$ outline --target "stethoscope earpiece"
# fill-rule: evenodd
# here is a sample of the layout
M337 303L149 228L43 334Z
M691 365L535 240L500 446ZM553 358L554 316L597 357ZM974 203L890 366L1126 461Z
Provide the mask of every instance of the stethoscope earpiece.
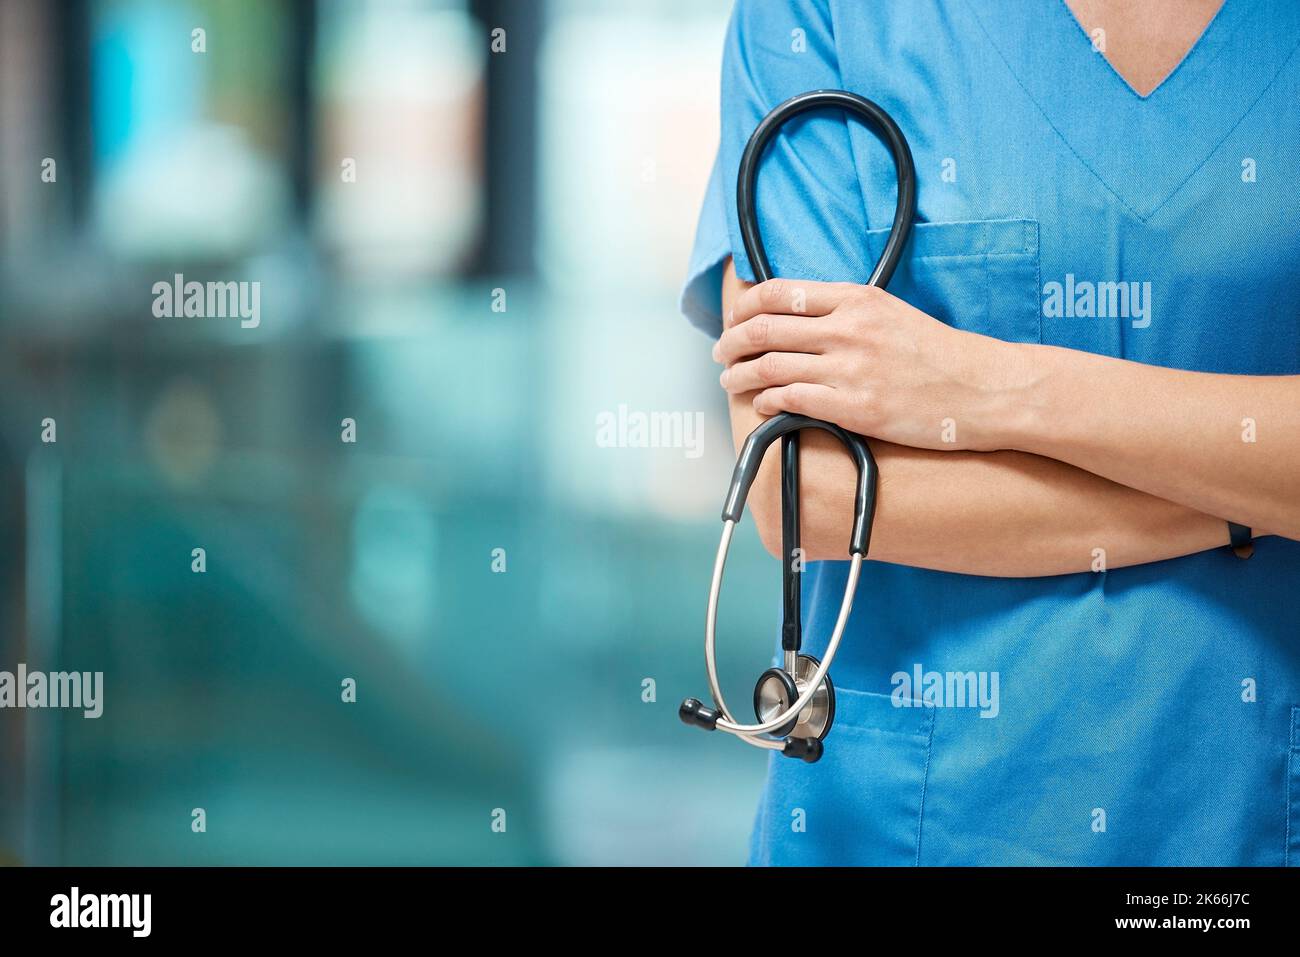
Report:
M815 763L821 758L824 752L824 746L822 740L818 738L789 738L782 748L783 756L802 760L808 763Z
M720 716L718 712L707 708L698 698L686 698L679 709L679 716L683 723L701 728L705 730L714 730Z
M678 709L681 721L706 730L721 729L751 744L811 763L823 756L823 741L834 721L835 693L828 673L849 618L863 560L867 554L875 508L877 468L866 440L833 424L783 412L765 421L747 438L737 461L722 514L723 532L715 560L706 615L705 662L714 708L690 697ZM723 572L735 526L742 517L746 499L768 447L779 438L782 442L783 554L792 556L799 545L797 432L811 427L835 435L854 460L857 476L853 525L849 546L851 562L839 613L822 661L801 653L800 583L793 560L783 561L783 663L762 673L754 689L755 724L739 724L727 705L719 683L716 660L716 619ZM755 196L758 163L771 139L786 121L807 111L829 107L839 108L873 125L889 146L897 172L898 192L892 229L867 284L885 286L893 273L907 241L915 211L916 187L913 161L906 139L890 115L871 101L846 91L822 90L800 94L779 105L760 122L742 154L737 186L737 201L742 242L758 282L773 278L759 231Z

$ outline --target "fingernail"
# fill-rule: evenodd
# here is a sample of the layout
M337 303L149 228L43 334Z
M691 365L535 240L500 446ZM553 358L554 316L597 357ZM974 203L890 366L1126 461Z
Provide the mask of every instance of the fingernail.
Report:
M713 361L718 362L720 361L720 353L719 344L715 342L715 344L712 349L711 353Z
M726 389L728 381L729 374L729 370L724 370L721 374L719 378L719 382L722 388Z

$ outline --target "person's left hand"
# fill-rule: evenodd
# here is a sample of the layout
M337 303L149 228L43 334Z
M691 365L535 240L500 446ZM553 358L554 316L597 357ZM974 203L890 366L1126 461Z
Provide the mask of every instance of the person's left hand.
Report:
M898 444L937 450L992 450L1007 447L1017 409L1016 394L1027 371L1015 344L952 328L877 287L780 279L755 285L740 296L712 355L726 367L720 382L730 394L757 392L752 405L762 415L785 411L830 421L851 431Z

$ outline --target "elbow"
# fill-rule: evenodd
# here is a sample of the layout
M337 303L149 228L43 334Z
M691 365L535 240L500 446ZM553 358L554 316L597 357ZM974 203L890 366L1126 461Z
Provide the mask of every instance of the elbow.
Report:
M764 548L773 558L781 559L783 551L782 517L781 500L779 487L773 476L766 474L768 470L764 467L751 488L747 503L761 542Z
M777 560L784 560L783 518L779 476L775 469L768 470L766 463L751 489L747 504L761 542L767 553ZM825 514L826 504L823 496L819 495L816 483L807 481L806 476L800 491L800 545L804 562L847 558L842 549L828 548L825 544ZM847 525L843 531L844 541L848 539Z

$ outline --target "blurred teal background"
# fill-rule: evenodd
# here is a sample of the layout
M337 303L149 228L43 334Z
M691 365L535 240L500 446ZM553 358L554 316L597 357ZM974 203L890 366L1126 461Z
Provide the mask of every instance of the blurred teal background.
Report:
M683 728L674 714L683 695L703 695L702 618L732 446L707 340L676 314L676 297L717 137L717 77L729 0L336 0L3 0L0 16L0 669L104 671L104 717L62 711L0 710L0 862L36 864L720 864L741 862L765 759L761 753ZM742 691L771 658L779 576L746 523L733 550L723 607L724 673ZM261 321L154 318L152 285L178 273L188 280L261 282ZM600 446L596 418L623 405L634 411L703 413L702 451ZM207 573L191 572L192 548L207 549ZM57 443L40 442L43 418L57 420ZM207 833L191 832L191 809L207 811ZM339 440L343 418L356 419L356 444ZM357 702L342 702L343 679L357 680ZM492 29L505 29L505 53L491 53ZM206 53L192 51L193 29L205 30ZM44 159L55 159L56 181L42 182ZM493 571L493 549L505 549L506 571Z

